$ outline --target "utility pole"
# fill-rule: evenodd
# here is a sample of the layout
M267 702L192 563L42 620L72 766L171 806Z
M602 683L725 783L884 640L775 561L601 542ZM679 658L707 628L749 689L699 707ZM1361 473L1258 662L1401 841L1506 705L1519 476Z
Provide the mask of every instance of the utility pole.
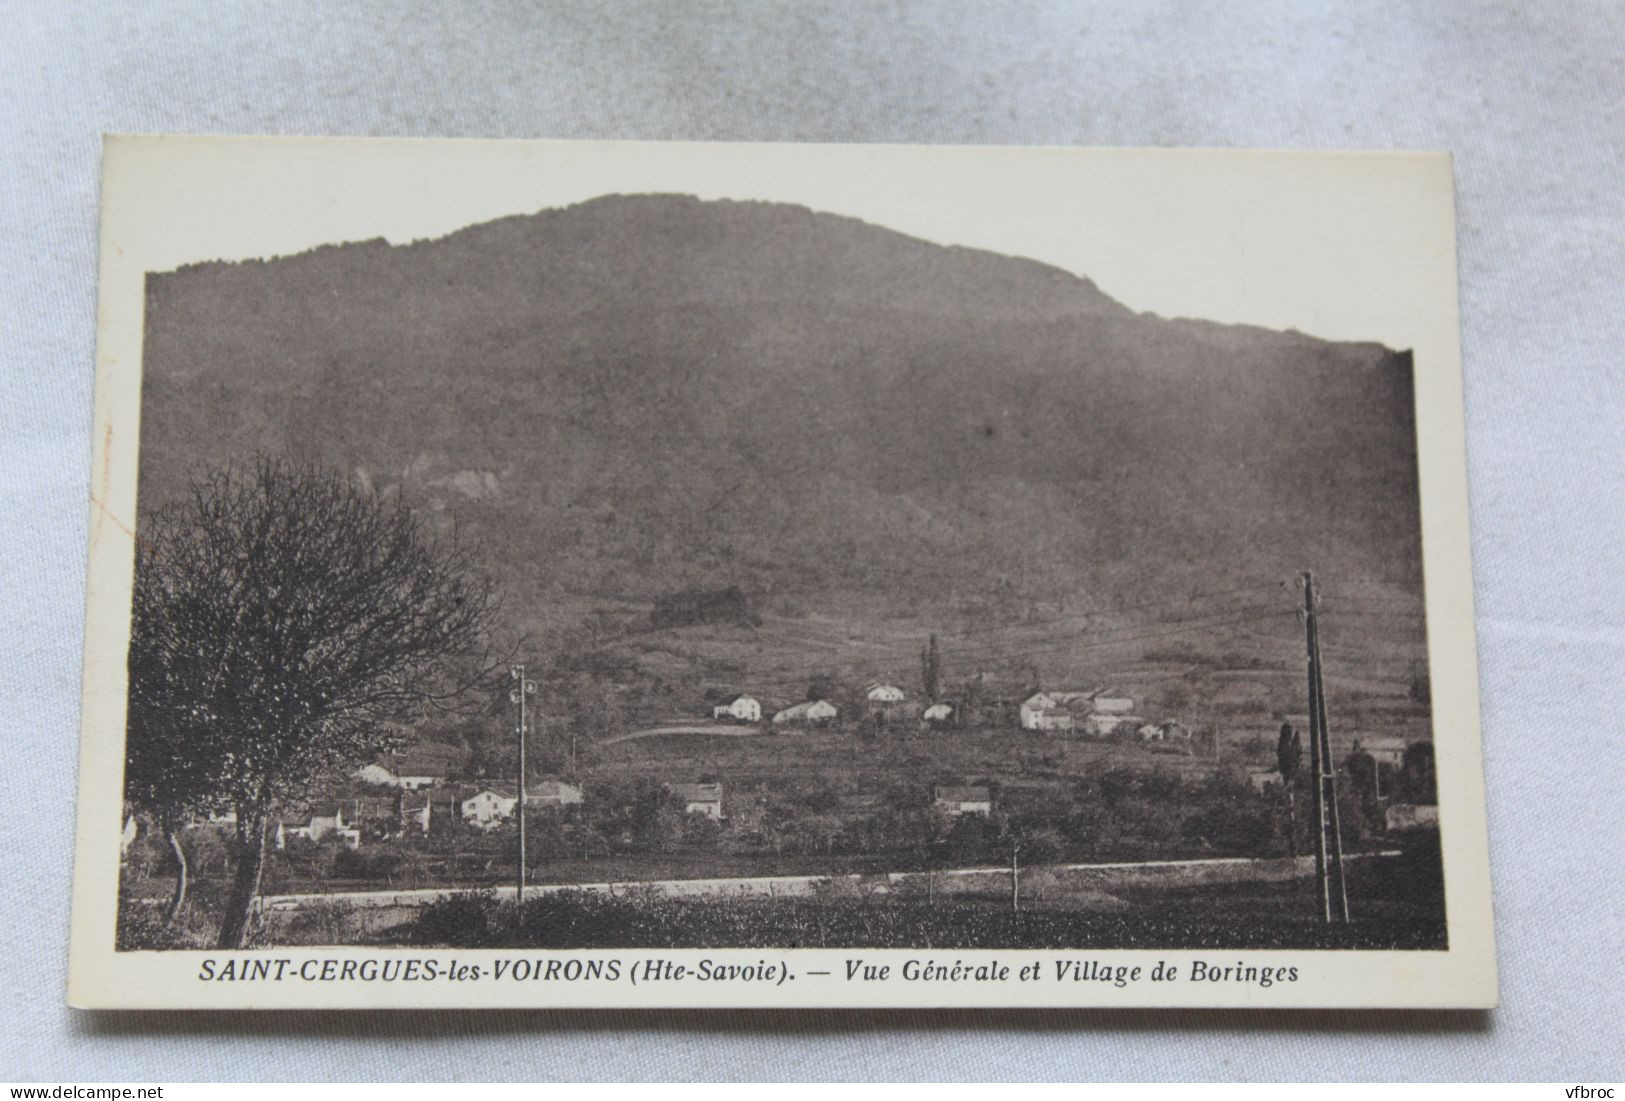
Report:
M535 682L527 678L525 666L517 663L509 669L514 685L509 697L516 707L516 731L518 750L517 791L518 839L518 860L516 902L523 904L526 885L526 779L527 761L526 746L528 729L526 711L527 698L536 694Z
M1019 840L1012 840L1011 847L1011 903L1013 912L1019 912L1019 870L1018 857L1020 844Z
M1308 692L1312 786L1318 906L1324 923L1347 923L1349 919L1340 830L1340 816L1337 804L1335 770L1328 730L1314 588L1312 575L1306 570L1301 577L1304 594L1304 613L1308 667Z

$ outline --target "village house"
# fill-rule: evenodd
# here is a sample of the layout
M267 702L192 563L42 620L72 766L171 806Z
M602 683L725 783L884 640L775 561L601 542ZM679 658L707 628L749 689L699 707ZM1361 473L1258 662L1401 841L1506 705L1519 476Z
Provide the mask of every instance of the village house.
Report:
M727 698L712 707L713 718L731 720L741 722L758 722L761 718L761 705L759 699L747 694L737 694Z
M401 772L397 773L394 786L411 791L417 791L443 783L449 774L443 766L434 766L427 762L414 762L410 771L403 768Z
M1261 794L1267 793L1270 788L1282 785L1282 777L1277 769L1251 769L1247 775L1248 783L1255 791Z
M488 785L462 800L459 806L463 822L480 829L492 829L511 816L518 802L517 791L509 785Z
M1054 700L1056 705L1086 711L1091 708L1093 692L1089 691L1059 690L1050 690L1046 693Z
M929 725L946 725L952 722L955 712L954 706L946 702L936 702L925 708L922 714L922 721Z
M883 706L901 703L906 700L906 693L900 688L890 683L872 682L865 686L864 692L866 701L871 705L879 705Z
M700 814L717 821L723 820L723 789L720 783L698 783L694 784L667 784L666 791L685 804L685 814Z
M583 800L582 788L557 779L541 778L534 780L527 780L525 798L526 808L561 808L565 806L582 804Z
M1438 806L1433 804L1403 804L1395 803L1384 808L1384 828L1389 831L1416 829L1436 830L1438 826Z
M1108 736L1125 727L1131 731L1136 731L1146 722L1143 718L1133 714L1135 703L1132 697L1124 696L1109 688L1096 691L1089 700L1089 714L1086 721L1086 731L1095 736Z
M933 804L937 809L955 817L965 814L985 816L991 815L993 807L990 789L986 785L956 786L937 785L933 789Z
M1386 765L1397 770L1403 766L1405 751L1408 745L1403 738L1390 736L1356 738L1351 748L1351 752L1363 752L1369 755L1380 765Z
M352 774L353 778L367 784L379 786L398 786L398 777L389 769L383 765L376 763L370 763L359 768Z
M275 837L275 847L280 850L285 848L290 839L300 839L318 843L331 834L343 842L348 848L357 849L361 842L361 832L346 820L343 805L335 803L313 806L308 816L286 816L278 819Z
M1083 691L1039 690L1023 700L1017 710L1021 727L1030 730L1072 730L1077 726L1080 716L1086 718L1091 710L1091 693Z
M415 791L443 784L463 763L465 754L456 747L434 743L423 743L397 753L388 754L356 770L353 775L357 780L374 785L396 787L411 791Z
M775 712L771 720L774 725L807 725L818 726L827 725L835 721L839 714L838 708L827 699L800 702Z
M1038 717L1047 711L1055 709L1058 705L1054 697L1046 692L1038 691L1022 701L1019 708L1020 725L1025 729L1037 729Z
M1192 735L1189 728L1174 719L1160 723L1144 723L1137 730L1138 735L1142 741L1171 742L1189 741Z

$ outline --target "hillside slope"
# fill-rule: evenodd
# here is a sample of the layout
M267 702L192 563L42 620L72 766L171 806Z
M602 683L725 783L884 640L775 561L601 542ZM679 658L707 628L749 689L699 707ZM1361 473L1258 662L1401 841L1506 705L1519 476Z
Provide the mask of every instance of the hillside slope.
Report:
M440 515L454 515L482 541L518 627L557 629L612 601L630 616L660 593L691 586L740 585L760 607L793 613L839 608L952 622L1015 615L1049 600L1084 608L1178 588L1219 589L1312 567L1331 576L1416 580L1420 561L1410 356L1379 347L1134 314L1082 278L1030 261L921 241L862 222L775 203L704 202L680 196L613 196L401 246L366 241L268 261L202 264L148 278L141 489L144 510L173 499L191 469L261 450L292 450L342 467L376 493L398 489Z

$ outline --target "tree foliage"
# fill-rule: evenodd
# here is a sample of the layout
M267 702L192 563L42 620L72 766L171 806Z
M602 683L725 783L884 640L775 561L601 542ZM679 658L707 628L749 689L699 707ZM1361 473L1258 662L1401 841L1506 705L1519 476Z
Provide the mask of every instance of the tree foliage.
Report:
M384 500L359 492L336 471L264 457L247 466L227 466L196 479L182 505L145 520L137 552L129 668L127 796L164 814L220 807L237 812L238 875L221 942L241 941L241 921L257 887L268 817L280 804L301 794L311 780L357 763L391 743L393 723L459 698L485 671L478 659L495 606L493 592L456 538L434 539L400 497Z
M927 701L933 703L937 701L940 693L942 663L937 634L930 634L928 645L921 653L922 681L924 694Z

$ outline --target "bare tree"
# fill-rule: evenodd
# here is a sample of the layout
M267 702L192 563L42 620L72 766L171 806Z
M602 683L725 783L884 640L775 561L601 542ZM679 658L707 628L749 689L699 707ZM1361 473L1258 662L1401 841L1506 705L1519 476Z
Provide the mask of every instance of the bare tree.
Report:
M391 743L390 725L433 705L449 706L489 671L477 656L496 608L490 583L479 576L456 536L436 541L401 499L381 500L354 489L340 474L317 467L263 458L248 467L228 467L196 480L182 506L147 521L137 553L134 632L130 654L130 780L126 789L173 813L204 804L228 807L236 813L236 868L219 936L220 947L242 947L262 872L271 814L317 779L354 765Z

